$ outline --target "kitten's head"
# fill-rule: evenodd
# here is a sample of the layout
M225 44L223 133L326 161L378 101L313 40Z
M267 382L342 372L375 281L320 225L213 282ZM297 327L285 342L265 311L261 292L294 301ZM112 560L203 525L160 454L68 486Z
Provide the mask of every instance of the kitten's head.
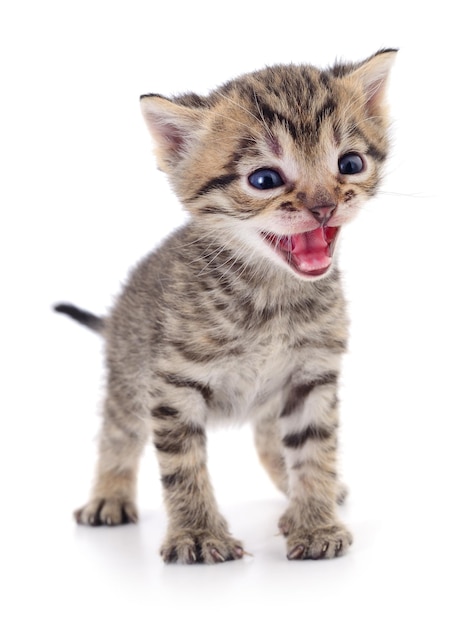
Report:
M396 50L382 50L361 64L339 64L324 72L308 65L274 66L234 79L204 98L190 93L170 100L155 94L141 97L143 114L155 141L158 166L166 172L177 195L194 218L206 224L207 230L227 239L228 245L240 247L240 253L279 265L303 279L312 280L326 275L331 267L335 244L341 227L354 217L362 205L377 189L388 146L387 134L388 122L384 96L388 75Z

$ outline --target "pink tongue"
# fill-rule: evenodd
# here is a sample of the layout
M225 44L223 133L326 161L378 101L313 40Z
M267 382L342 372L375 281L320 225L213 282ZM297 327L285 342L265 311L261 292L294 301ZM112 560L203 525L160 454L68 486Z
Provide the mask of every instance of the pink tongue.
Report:
M324 228L320 227L312 231L291 236L291 256L298 268L302 271L308 272L328 267L331 262L331 257L329 251L329 243L326 241Z

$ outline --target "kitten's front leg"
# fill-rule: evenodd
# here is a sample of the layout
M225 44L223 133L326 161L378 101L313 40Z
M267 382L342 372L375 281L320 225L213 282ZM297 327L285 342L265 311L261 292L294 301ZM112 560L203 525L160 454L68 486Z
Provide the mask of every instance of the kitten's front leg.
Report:
M161 550L162 558L168 563L217 563L241 558L244 553L242 544L230 535L227 523L218 510L210 481L206 464L206 434L200 424L183 415L183 410L176 408L177 403L162 402L152 410L154 444L156 448L161 471L161 479L164 491L164 498L169 518L167 534Z
M289 483L290 505L278 524L287 539L288 559L320 559L343 555L352 542L352 535L336 517L336 506L339 490L336 468L337 434L338 420L336 388L337 371L327 371L310 379L298 381L290 390L280 418L281 431Z

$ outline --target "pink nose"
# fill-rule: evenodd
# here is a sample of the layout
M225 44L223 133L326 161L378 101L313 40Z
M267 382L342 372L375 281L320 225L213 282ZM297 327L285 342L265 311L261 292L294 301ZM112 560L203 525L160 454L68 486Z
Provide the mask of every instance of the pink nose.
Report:
M323 205L315 206L309 209L310 211L321 226L324 226L329 220L331 218L337 207L337 204L329 204Z

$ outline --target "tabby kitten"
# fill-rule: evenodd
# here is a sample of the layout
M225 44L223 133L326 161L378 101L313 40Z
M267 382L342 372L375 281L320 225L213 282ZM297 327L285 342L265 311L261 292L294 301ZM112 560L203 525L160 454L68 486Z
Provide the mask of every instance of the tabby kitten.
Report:
M154 94L141 97L142 112L155 142L157 161L191 218L131 272L127 285L107 318L100 318L67 304L55 307L102 334L106 342L108 382L96 480L89 503L74 514L80 524L109 526L137 521L136 480L138 460L149 434L156 447L169 523L161 553L165 562L216 563L243 557L242 543L230 535L227 522L218 510L206 465L206 427L217 420L251 419L259 456L274 482L288 496L288 506L278 525L286 538L288 559L320 559L344 555L353 538L337 517L336 504L345 496L337 476L336 456L338 417L337 385L341 358L347 344L347 321L335 251L341 230L376 191L388 149L385 86L396 50L381 50L361 64L338 64L324 72L308 65L274 66L234 79L204 98L191 93L171 99Z

